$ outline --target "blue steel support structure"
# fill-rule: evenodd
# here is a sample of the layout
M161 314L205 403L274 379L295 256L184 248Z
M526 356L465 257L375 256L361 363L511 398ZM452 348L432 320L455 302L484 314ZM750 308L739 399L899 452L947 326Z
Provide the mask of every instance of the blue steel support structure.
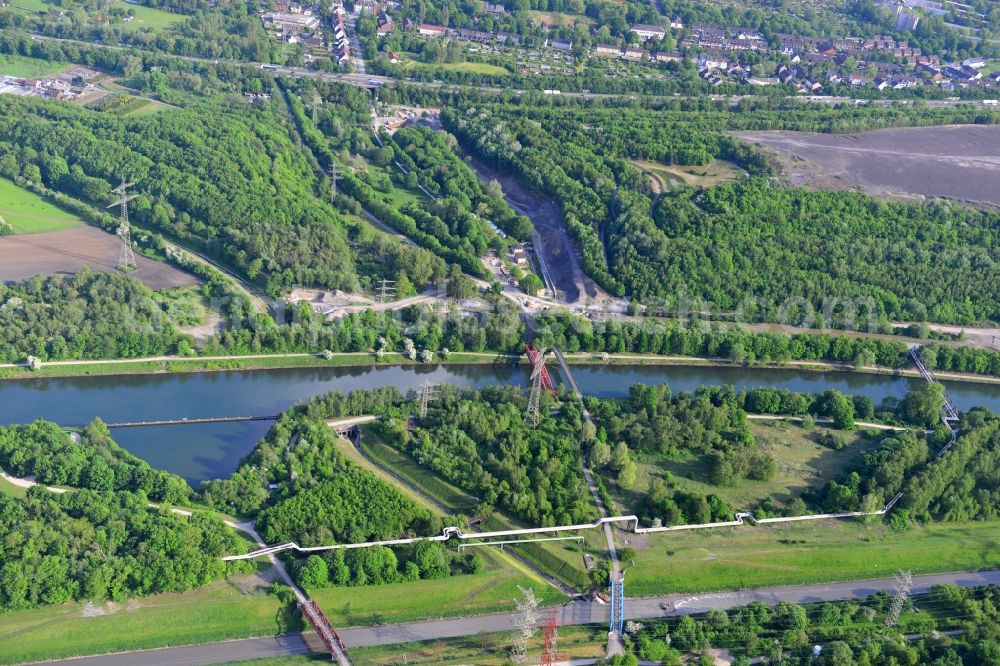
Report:
M617 604L617 584L613 577L610 581L610 614L609 633L614 633L618 624L616 620Z
M617 588L618 594L617 607L618 605L617 614L617 628L619 635L623 635L624 617L624 575L618 583Z

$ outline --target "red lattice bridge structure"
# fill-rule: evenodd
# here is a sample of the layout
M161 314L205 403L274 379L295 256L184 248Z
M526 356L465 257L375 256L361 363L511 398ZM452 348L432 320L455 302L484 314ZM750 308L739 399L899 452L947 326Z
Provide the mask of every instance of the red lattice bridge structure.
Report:
M542 387L551 393L555 393L555 387L550 375L545 367L544 363L539 364L539 361L542 357L542 352L529 343L525 343L525 348L527 356L532 367L540 367L540 382Z
M347 656L345 645L321 609L313 600L302 600L298 605L309 622L313 626L320 638L331 654L331 659L343 665L351 663Z

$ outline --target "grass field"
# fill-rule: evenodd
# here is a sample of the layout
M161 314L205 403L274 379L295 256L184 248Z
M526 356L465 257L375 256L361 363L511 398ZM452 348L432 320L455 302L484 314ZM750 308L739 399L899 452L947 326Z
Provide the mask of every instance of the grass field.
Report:
M737 165L721 160L716 160L705 166L672 166L657 162L642 160L629 160L632 165L647 174L654 182L655 186L659 191L664 192L677 186L690 185L701 187L710 187L724 183L735 182L742 179L745 174Z
M415 69L441 69L449 71L468 72L489 75L503 75L510 74L508 70L500 66L487 63L465 61L450 63L426 63L418 60L416 54L409 52L399 52L398 54L401 58L401 64L404 68Z
M169 28L183 21L185 16L138 4L128 3L118 0L111 6L133 11L134 19L128 23L122 24L126 29L135 30L143 28L150 28L154 30L159 30Z
M26 234L59 231L79 226L82 222L78 217L55 206L33 192L19 187L11 181L0 177L0 215L20 234Z
M0 59L0 75L6 75L23 78L36 78L54 75L66 69L69 64L65 62L42 60L15 55L1 54Z
M565 596L529 572L513 567L494 550L483 548L478 551L486 561L484 573L455 576L439 580L426 580L365 587L362 592L355 588L331 588L309 591L310 595L320 606L335 626L347 626L397 623L513 610L515 600L521 596L517 586L532 588L545 605L565 602Z
M488 75L493 75L500 76L509 74L509 71L503 67L487 63L477 62L464 61L453 63L439 63L425 66L429 67L438 68L448 71L467 72Z
M384 442L370 425L363 425L361 429L361 447L369 456L383 465L420 490L439 504L460 513L467 513L473 511L477 503L476 499L432 473L422 468L409 456Z
M399 483L395 478L380 467L371 463L371 461L359 452L352 443L339 436L336 441L336 446L346 458L358 466L369 471L382 480L398 489L403 494L421 507L437 515L442 515L440 509L423 495L415 491L408 485ZM368 437L375 437L374 432ZM382 442L381 446L388 446Z
M532 10L527 12L529 18L548 26L565 25L570 26L578 24L588 27L592 26L595 22L593 18L587 16L545 11Z
M112 613L105 604L90 606L73 604L0 614L0 663L15 663L80 655L216 641L234 638L276 634L279 629L278 619L283 609L274 596L261 591L244 594L234 583L217 583L201 589L184 593L156 595L116 606Z
M14 497L22 498L26 496L27 489L12 483L6 479L0 478L0 493L8 494Z
M908 569L915 574L994 568L1000 566L1000 521L967 523L939 523L897 532L880 523L868 525L855 521L828 520L806 523L717 529L694 532L653 535L647 538L635 537L631 545L637 549L636 559L628 570L629 594L636 596L842 581L888 576L900 569Z
M145 104L129 111L122 115L127 116L139 116L150 115L168 109L175 109L176 107L154 100L147 100Z
M501 666L509 663L510 644L511 637L509 633L494 633L459 638L352 649L350 655L353 662L359 666L386 666L398 664L437 664L446 665L475 664L479 666ZM559 659L578 658L598 658L606 656L606 627L593 628L574 626L558 627L557 642ZM538 663L542 647L543 636L539 631L529 643L527 664Z
M668 471L679 487L705 494L717 494L736 510L749 510L766 497L770 497L782 504L810 488L816 488L844 474L873 442L868 440L859 432L846 433L849 445L838 452L815 441L824 429L806 430L797 425L781 421L752 421L750 427L761 450L771 455L776 462L776 475L768 481L742 480L731 486L718 486L710 483L708 456L689 454L669 460L639 457L637 481L629 491L616 485L611 475L603 475L616 500L627 514L638 511L652 478L662 478Z

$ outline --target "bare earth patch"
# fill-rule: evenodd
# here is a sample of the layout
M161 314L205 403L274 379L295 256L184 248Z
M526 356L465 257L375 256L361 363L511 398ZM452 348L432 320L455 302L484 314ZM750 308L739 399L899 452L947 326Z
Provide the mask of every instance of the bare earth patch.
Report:
M792 132L751 132L737 134L743 140L760 145L777 155L785 177L792 185L836 189L859 189L877 196L904 197L942 197L1000 207L1000 126L966 125L878 130L851 134L831 134Z
M97 617L115 613L121 610L121 606L111 601L96 606L93 602L87 602L81 610L81 617Z
M119 242L116 236L92 227L83 227L71 230L22 236L10 236L0 237L0 281L8 282L19 281L38 275L60 275L75 274L85 267L100 272L112 272L116 270L119 250ZM138 269L132 274L154 290L198 284L194 276L163 263L136 255Z

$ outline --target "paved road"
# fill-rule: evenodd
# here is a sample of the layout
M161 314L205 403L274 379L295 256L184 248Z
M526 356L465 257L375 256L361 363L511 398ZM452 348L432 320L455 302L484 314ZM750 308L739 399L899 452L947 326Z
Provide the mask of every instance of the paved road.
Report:
M254 67L262 69L266 66L271 73L289 76L313 78L325 81L346 83L363 87L370 87L369 81L377 81L383 84L393 83L396 79L379 75L322 72L299 67L288 67L257 62L175 55L131 46L101 44L96 42L31 34L31 39L38 41L68 42L92 47L154 54L158 56L196 62ZM654 100L659 99L708 99L716 101L728 100L732 106L744 99L757 100L766 99L765 95L755 94L734 95L652 96L641 93L594 93L563 91L561 97L576 97L584 99L612 99L621 98ZM499 95L508 93L521 94L529 91L522 89L499 88L408 79L399 81L406 84L448 91L468 90ZM894 105L912 105L912 100L857 99L844 97L816 96L802 96L793 98L803 102L824 105L855 104L870 104L877 107L887 100ZM980 100L944 100L925 100L927 108L951 107L962 104L985 106Z
M659 605L664 602L674 603L678 613L691 614L714 610L724 610L758 601L773 604L783 600L798 603L828 601L867 596L876 592L893 590L894 578L885 578L853 582L767 588L754 590L693 595L675 595L646 599L626 599L625 618L634 619L665 616ZM143 651L140 657L135 653L78 658L48 663L70 666L131 666L136 663L152 666L201 666L235 660L301 654L309 651L310 644L320 651L319 641L312 635L247 639L202 645ZM348 648L438 639L513 630L515 614L503 613L481 616L381 626L347 628L338 632ZM1000 583L1000 570L927 575L913 577L913 593L925 592L934 584L950 583L966 587ZM606 624L610 618L608 606L578 600L558 608L557 617L560 624Z

